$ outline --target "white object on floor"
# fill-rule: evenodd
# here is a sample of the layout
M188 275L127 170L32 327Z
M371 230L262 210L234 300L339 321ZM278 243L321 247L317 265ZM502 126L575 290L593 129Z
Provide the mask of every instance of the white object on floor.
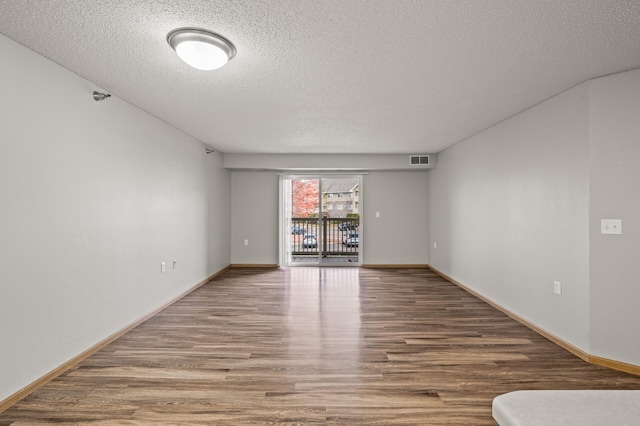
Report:
M568 426L640 426L640 390L524 390L511 392L494 398L492 405L492 413L494 418L500 426L553 426L557 425Z

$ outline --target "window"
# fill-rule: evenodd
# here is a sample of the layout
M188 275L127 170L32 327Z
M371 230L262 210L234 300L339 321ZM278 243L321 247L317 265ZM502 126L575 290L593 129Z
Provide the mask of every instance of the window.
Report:
M343 204L337 204L337 209L339 210L343 210L344 207Z
M349 198L353 198L354 195L353 192L350 192L349 194Z
M333 205L329 204L328 206L327 204L327 210L333 210Z

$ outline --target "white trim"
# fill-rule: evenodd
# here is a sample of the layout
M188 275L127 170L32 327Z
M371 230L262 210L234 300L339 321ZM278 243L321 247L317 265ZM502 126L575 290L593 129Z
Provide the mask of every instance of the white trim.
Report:
M290 266L290 244L286 244L286 238L289 234L291 227L290 213L291 209L287 209L286 203L287 198L291 199L291 176L289 175L279 174L278 197L279 197L278 210L279 211L278 216L279 242L278 240L279 250L279 266Z

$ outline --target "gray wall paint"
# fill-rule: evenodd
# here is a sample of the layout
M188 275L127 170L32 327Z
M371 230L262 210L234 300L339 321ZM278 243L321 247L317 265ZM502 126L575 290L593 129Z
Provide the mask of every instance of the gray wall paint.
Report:
M208 190L207 215L207 250L206 257L208 264L207 270L211 272L219 271L229 265L231 261L230 249L231 245L231 172L223 168L223 162L222 155L216 153L207 155L206 181Z
M591 217L590 222L591 240L591 354L640 366L640 280L638 276L638 257L640 253L640 192L638 187L640 179L640 70L620 74L589 81L589 136L591 159ZM623 219L623 235L601 235L600 230L600 219Z
M391 172L378 172L369 172L364 176L362 205L364 209L362 213L363 221L363 264L404 264L427 263L428 224L425 218L428 213L428 171L412 172L399 171ZM231 255L233 264L271 264L278 263L278 175L274 172L232 171L232 234ZM375 211L381 211L381 218L375 219ZM243 246L244 239L249 239L249 246Z
M640 69L586 82L440 153L437 169L431 171L430 234L439 247L431 250L431 263L439 269L510 310L590 354L640 366L640 335L636 324L640 323L640 287L637 276L637 255L640 251L640 227L635 223L640 215L640 197L636 188L640 174L637 160L640 156ZM601 235L600 219L623 219L623 235ZM562 296L553 295L553 279L563 282Z
M492 300L583 350L589 350L588 202L587 88L582 84L440 153L437 168L431 170L430 231L432 242L437 242L437 248L430 247L432 265ZM563 282L563 294L559 296L553 293L553 280Z
M95 344L162 305L229 263L230 172L223 169L220 154L206 155L202 144L114 96L105 102L92 101L94 85L0 35L0 94L0 199L0 400L4 399ZM167 272L160 273L160 261L167 262ZM179 267L174 271L170 262L177 258Z
M364 189L363 242L364 264L427 264L429 239L428 234L428 221L424 219L428 216L429 172L387 172L375 171L364 176ZM380 217L376 218L375 212L380 212Z
M233 171L231 175L232 198L231 207L232 216L231 235L231 264L278 264L278 234L279 230L278 205L278 176L273 172L243 172ZM244 244L245 238L249 243L246 247Z

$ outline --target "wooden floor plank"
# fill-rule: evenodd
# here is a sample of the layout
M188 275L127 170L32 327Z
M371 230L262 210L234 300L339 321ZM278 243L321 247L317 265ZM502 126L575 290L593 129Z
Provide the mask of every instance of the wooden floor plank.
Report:
M385 425L495 425L491 417L491 401L497 395L519 389L640 389L640 377L588 364L427 269L301 268L273 269L232 269L211 281L0 414L0 425L63 424L179 424L208 425L303 424L341 425L348 424Z

